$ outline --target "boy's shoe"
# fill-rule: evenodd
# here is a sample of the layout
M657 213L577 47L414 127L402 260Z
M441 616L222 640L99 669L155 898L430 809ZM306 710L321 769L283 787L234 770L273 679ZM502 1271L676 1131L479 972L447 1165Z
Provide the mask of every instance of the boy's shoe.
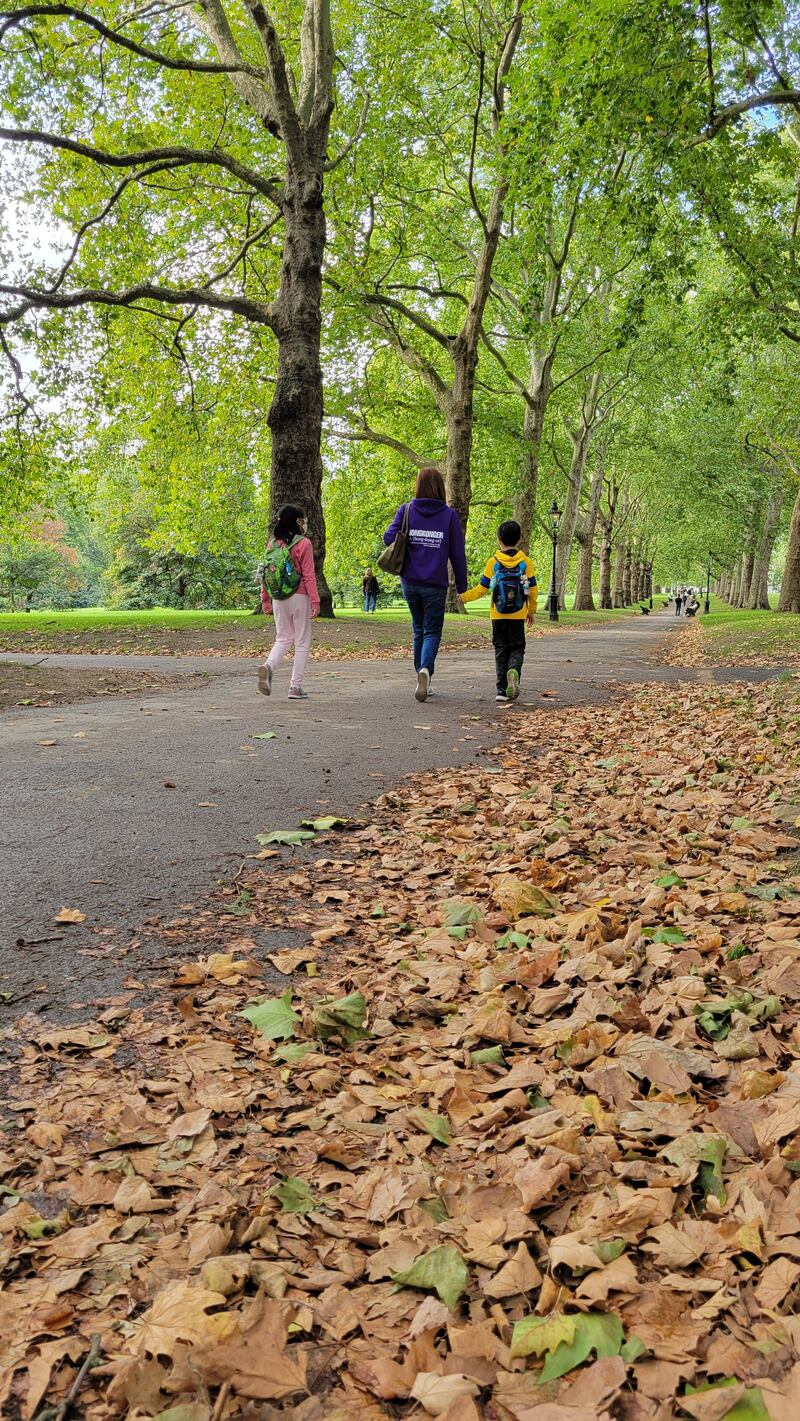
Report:
M272 669L266 664L258 668L258 691L267 697L271 694L272 680Z
M498 692L496 695L495 700L496 704L500 704L504 705L508 704L508 698L506 693Z
M426 701L428 694L430 683L430 674L427 668L422 668L417 674L417 687L415 693L415 698L420 702Z
M519 696L520 682L519 672L513 669L509 671L507 681L508 681L506 694L509 701L514 701Z
M295 686L290 686L287 699L291 700L308 699L308 694L301 687Z

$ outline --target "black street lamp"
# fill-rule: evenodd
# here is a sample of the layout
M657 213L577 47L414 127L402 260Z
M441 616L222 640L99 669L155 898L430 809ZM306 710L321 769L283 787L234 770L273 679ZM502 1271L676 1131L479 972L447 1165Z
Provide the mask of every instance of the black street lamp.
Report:
M709 551L707 564L706 581L706 590L704 604L704 614L708 615L710 611L710 582L712 555Z
M558 621L559 617L558 608L558 595L556 579L556 564L557 542L561 512L555 499L554 499L549 511L551 523L552 555L552 563L551 582L548 597L548 616L551 621Z

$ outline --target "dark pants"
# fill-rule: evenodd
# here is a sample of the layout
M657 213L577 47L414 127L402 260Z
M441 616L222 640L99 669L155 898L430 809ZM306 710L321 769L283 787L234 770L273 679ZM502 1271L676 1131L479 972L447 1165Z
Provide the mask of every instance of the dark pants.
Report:
M497 692L505 694L508 684L508 672L515 669L520 674L523 665L526 643L524 619L501 619L492 620L492 637L495 653Z
M413 654L415 671L426 668L432 676L443 629L447 588L408 581L402 579L402 590L411 614L413 630Z

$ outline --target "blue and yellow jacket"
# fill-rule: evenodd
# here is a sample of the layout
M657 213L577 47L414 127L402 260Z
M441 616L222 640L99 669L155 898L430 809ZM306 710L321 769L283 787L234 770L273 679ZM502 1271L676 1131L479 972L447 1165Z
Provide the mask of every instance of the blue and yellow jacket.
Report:
M478 585L462 594L462 601L466 602L477 599L493 591L498 564L509 569L519 567L524 581L527 580L529 586L527 602L516 612L503 614L499 612L492 599L490 615L493 620L522 620L536 612L538 597L538 586L534 568L530 558L519 550L507 552L499 550L488 559Z

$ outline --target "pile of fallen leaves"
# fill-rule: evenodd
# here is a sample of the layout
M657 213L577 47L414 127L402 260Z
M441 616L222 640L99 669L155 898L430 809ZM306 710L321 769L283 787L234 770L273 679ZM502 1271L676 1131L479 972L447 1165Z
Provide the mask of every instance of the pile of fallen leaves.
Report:
M796 1421L800 1406L800 846L798 842L798 683L768 689L654 688L619 706L509 719L506 745L487 766L414 780L383 798L367 827L331 830L330 857L266 870L255 861L190 945L178 924L164 948L185 955L159 1011L112 1001L89 1024L53 1029L31 1016L18 1024L0 1169L0 1403L24 1419L73 1392L83 1416L195 1421L439 1416L448 1421L670 1421ZM294 928L296 945L271 954L286 989L265 992L255 939L271 927Z
M741 627L735 621L729 626L719 622L707 630L704 620L675 621L675 628L681 635L671 637L661 661L674 666L687 667L769 667L792 668L800 666L800 619L790 614L756 614L758 619L755 625Z

